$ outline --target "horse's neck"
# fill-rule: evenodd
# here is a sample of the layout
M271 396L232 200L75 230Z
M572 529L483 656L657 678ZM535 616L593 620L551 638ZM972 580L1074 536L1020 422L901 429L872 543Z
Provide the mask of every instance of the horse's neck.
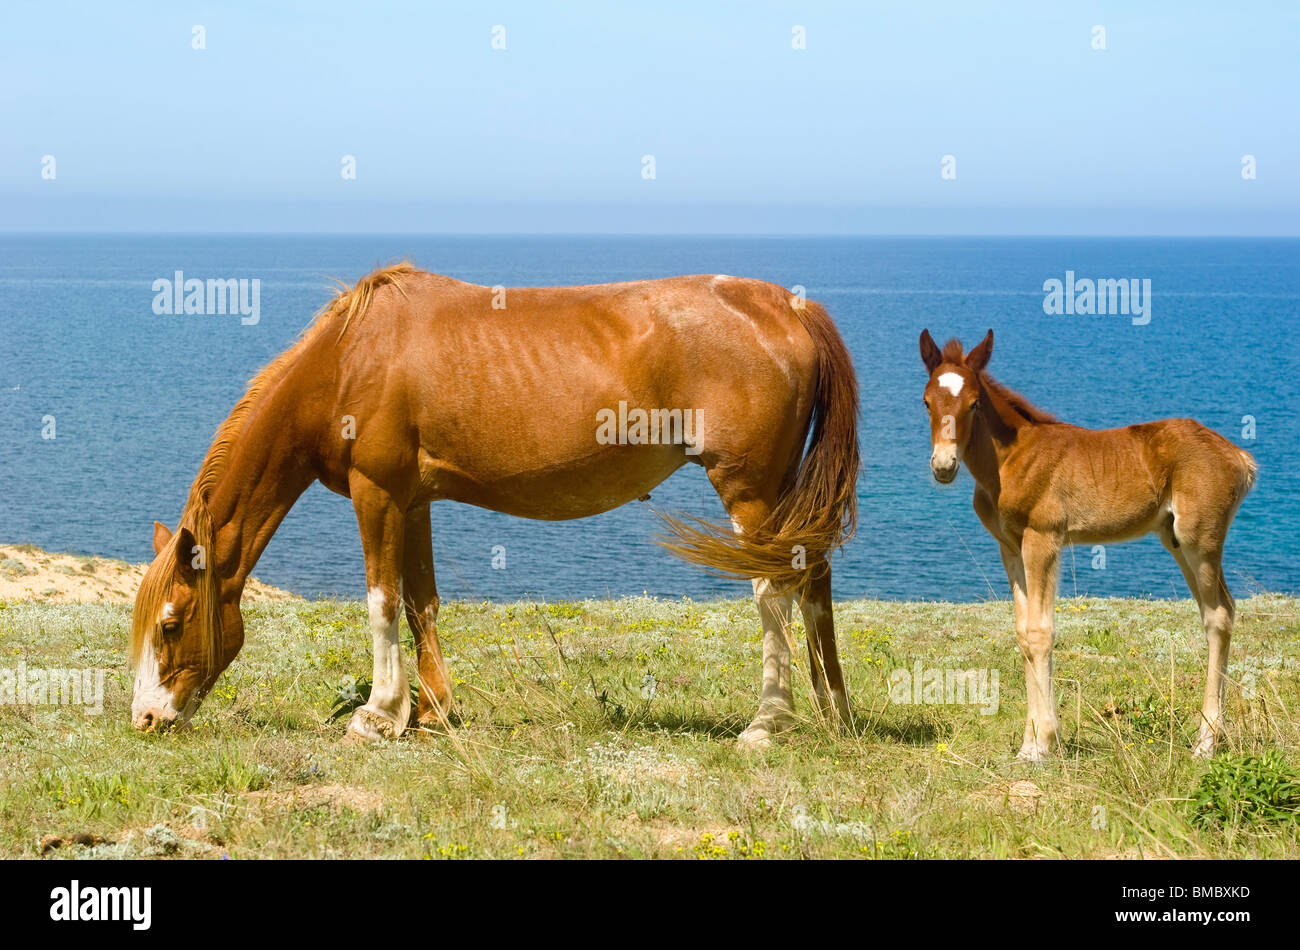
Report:
M305 455L296 443L302 438L290 421L296 394L288 387L278 387L268 398L270 404L259 408L234 443L226 467L212 490L208 505L213 517L216 534L216 560L225 583L239 592L284 517L317 476L303 461Z

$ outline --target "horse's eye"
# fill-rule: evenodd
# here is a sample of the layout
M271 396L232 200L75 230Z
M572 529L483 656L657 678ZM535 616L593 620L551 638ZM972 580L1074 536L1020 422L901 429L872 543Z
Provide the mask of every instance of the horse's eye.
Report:
M164 635L173 636L179 632L180 626L179 622L174 620L163 622L162 629Z

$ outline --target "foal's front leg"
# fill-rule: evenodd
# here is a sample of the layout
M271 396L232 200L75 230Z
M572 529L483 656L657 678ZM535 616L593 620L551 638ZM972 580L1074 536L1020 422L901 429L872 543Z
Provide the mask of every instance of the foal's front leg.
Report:
M1018 628L1018 638L1025 665L1027 704L1027 721L1023 742L1017 758L1027 761L1039 761L1055 751L1059 729L1052 678L1052 651L1054 632L1054 605L1057 585L1060 541L1053 536L1037 532L1026 531L1022 541L1021 552L1026 588L1026 621L1023 632Z
M410 714L409 689L398 632L402 598L402 560L404 540L404 515L388 494L363 476L354 475L349 486L358 520L366 564L368 609L373 649L373 676L369 701L355 712L348 726L348 736L366 740L398 737L405 730Z

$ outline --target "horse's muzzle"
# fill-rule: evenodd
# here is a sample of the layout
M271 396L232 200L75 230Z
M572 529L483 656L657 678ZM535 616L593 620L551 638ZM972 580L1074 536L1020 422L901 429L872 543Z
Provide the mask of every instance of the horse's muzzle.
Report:
M133 717L133 727L142 732L164 732L176 725L179 720L178 716L171 715L157 708L149 708Z

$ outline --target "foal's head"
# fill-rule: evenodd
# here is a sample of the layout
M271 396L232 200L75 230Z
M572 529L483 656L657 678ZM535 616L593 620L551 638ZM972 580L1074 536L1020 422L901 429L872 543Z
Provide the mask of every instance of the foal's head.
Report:
M993 333L991 328L982 342L964 356L959 340L950 340L941 351L927 330L923 330L920 339L920 354L930 376L922 397L930 418L932 446L931 468L936 481L946 484L954 480L967 447L973 423L980 408L980 387L978 375L988 363L993 348Z
M132 712L133 726L143 731L164 730L191 717L210 688L243 644L243 626L237 594L222 600L220 582L213 562L210 520L203 511L195 517L196 525L184 524L173 534L163 525L155 522L154 545L156 556L144 575L135 603L129 656L135 672Z

